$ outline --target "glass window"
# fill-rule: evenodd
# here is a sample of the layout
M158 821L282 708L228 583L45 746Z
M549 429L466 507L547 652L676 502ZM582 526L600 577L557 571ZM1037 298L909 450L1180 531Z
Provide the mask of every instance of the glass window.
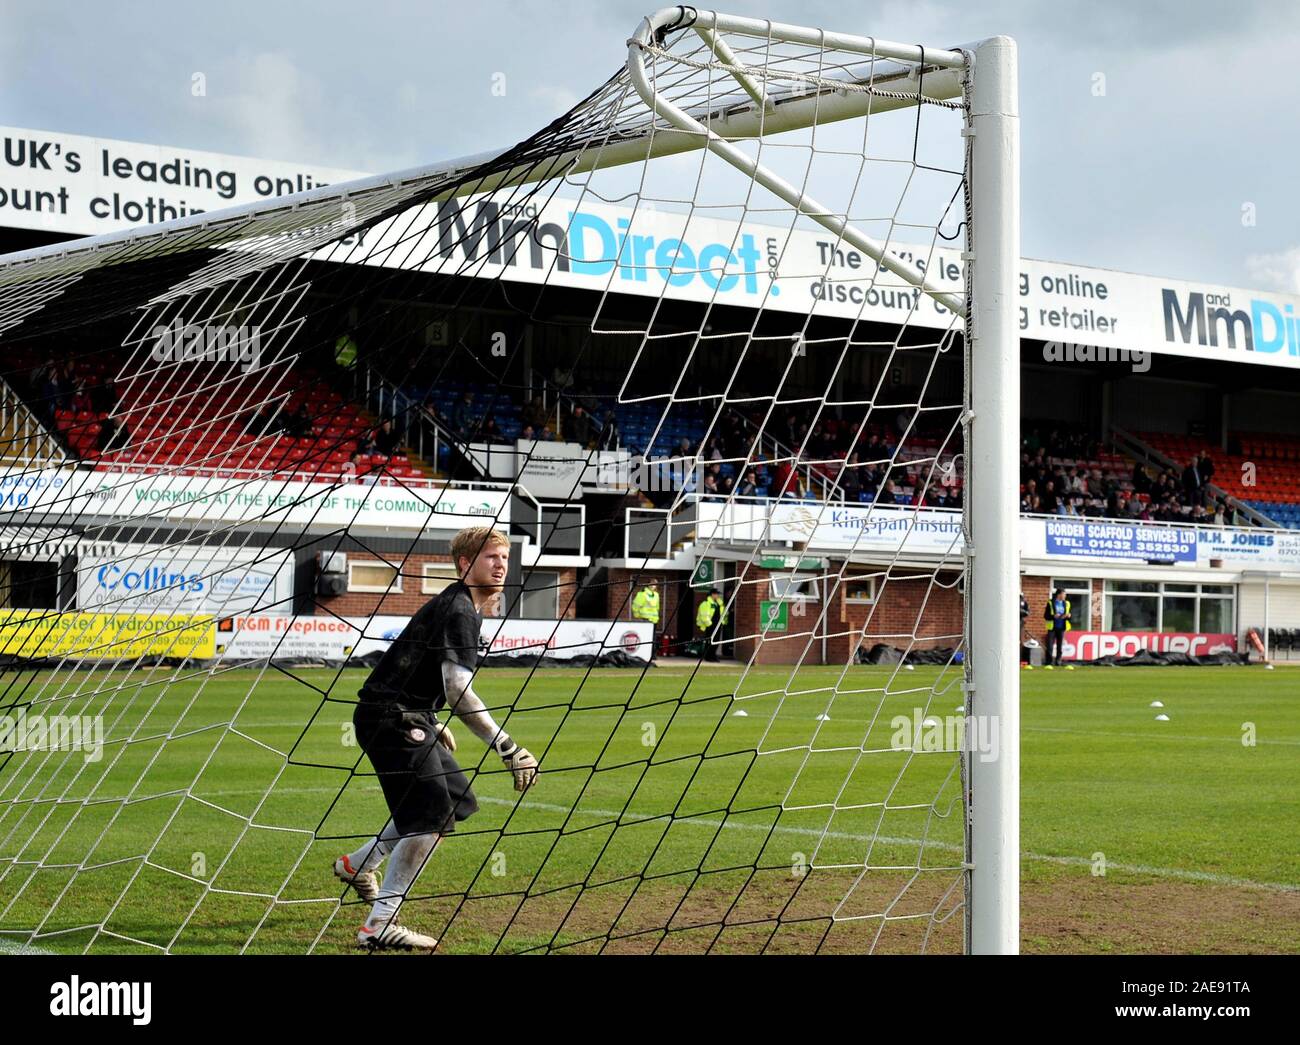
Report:
M1124 581L1106 581L1107 591L1124 592L1158 593L1159 589L1159 584L1152 582Z
M844 582L845 586L845 598L847 602L856 604L873 603L876 597L876 577L872 575L847 575Z
M1158 597L1124 594L1108 594L1107 599L1109 614L1108 630L1123 631L1156 631L1158 627L1160 601Z
M773 574L770 578L770 598L774 600L786 600L815 599L819 598L818 579L816 575L786 574Z
M349 559L349 579L348 590L353 592L398 593L402 592L402 579L397 567L386 563L374 561L357 561Z
M1163 585L1164 592L1196 593L1198 585L1189 583L1170 583L1168 582Z
M533 570L524 575L520 606L520 612L523 618L553 620L558 618L559 591L559 574L555 571Z
M1201 585L1201 593L1206 594L1235 595L1235 586L1231 585L1211 584Z
M1197 599L1193 596L1166 595L1163 600L1161 631L1171 633L1188 633L1196 631L1196 609Z
M1090 630L1092 625L1090 598L1090 580L1053 578L1050 582L1049 596L1057 588L1061 588L1071 604L1072 627L1076 630Z
M1234 619L1234 599L1204 598L1200 600L1200 622L1198 630L1204 633L1232 634L1236 631ZM1210 587L1223 587L1221 586L1206 586Z
M441 592L458 579L457 570L449 563L424 563L422 571L422 593L428 595L435 595Z

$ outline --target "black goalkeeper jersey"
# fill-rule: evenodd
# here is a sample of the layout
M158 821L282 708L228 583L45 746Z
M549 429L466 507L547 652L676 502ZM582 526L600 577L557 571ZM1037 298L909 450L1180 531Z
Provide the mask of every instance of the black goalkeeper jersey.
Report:
M475 608L470 589L458 580L430 600L418 610L382 657L362 686L359 695L363 702L396 703L411 709L441 709L446 701L441 666L447 660L473 671L478 667L482 616Z

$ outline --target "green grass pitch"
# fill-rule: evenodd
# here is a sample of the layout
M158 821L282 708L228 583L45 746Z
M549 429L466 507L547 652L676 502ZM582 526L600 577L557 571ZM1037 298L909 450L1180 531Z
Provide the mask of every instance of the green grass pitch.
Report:
M539 785L521 799L497 759L460 726L458 760L473 776L482 809L439 847L403 911L403 921L441 937L443 951L960 951L961 780L953 752L895 750L895 715L956 716L961 693L956 670L770 668L739 670L484 670L476 686L510 731L543 760ZM3 705L28 705L28 713L104 715L107 742L97 763L77 752L0 754L0 950L29 945L61 953L346 951L365 910L328 873L332 859L381 826L385 815L378 787L347 728L362 671L242 669L181 677L168 670L9 676ZM1031 951L1300 951L1300 866L1294 838L1300 811L1300 676L1283 668L1079 669L1022 673L1022 942Z

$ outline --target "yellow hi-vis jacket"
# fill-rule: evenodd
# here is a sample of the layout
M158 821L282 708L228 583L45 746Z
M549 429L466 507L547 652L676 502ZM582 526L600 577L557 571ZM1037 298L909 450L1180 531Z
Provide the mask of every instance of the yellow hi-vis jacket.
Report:
M1049 596L1044 613L1044 620L1047 625L1047 630L1053 630L1055 625L1055 613L1053 601ZM1064 631L1072 630L1072 607L1069 599L1064 599Z
M335 342L334 356L336 364L342 369L350 370L355 367L358 351L357 343L347 334L343 334Z
M660 597L656 589L648 587L637 592L632 601L632 614L635 619L642 619L657 625L660 619Z
M696 624L699 631L707 632L713 624L714 608L716 604L719 617L718 622L720 626L725 624L727 620L724 600L719 596L709 596L698 606L696 617Z

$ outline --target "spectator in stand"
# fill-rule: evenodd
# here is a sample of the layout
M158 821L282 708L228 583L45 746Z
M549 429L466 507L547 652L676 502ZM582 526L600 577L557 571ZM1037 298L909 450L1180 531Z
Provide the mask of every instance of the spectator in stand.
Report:
M533 442L536 438L536 434L534 428L531 424L525 424L519 433L518 440L525 442Z
M474 408L474 395L472 391L465 389L460 400L453 409L450 421L454 433L462 440L467 440L472 434L477 418Z
M392 456L400 446L400 436L394 429L391 419L385 417L373 436L373 451L388 457Z
M489 414L484 420L478 433L478 440L491 444L505 442L504 436L494 416Z
M91 410L100 415L109 414L115 411L118 404L115 386L111 378L105 378L102 382L94 385L90 388Z
M130 435L128 428L121 421L117 414L111 414L103 420L100 431L97 436L96 445L101 453L107 453L126 448L129 443Z
M1183 496L1188 504L1194 504L1199 502L1201 498L1202 479L1198 470L1199 461L1198 457L1192 457L1182 475Z
M866 443L864 449L865 461L878 463L888 460L891 456L886 445L881 440L878 434L872 433Z
M741 482L735 488L735 492L738 497L747 498L756 497L758 487L756 471L752 468L747 469Z
M1058 514L1060 504L1060 500L1056 492L1056 484L1052 479L1048 479L1044 484L1040 498L1043 512L1047 514Z
M538 431L549 423L549 413L543 402L543 398L539 395L534 397L521 413L521 419L523 423Z
M550 425L545 425L542 429L539 437L540 441L548 442L555 440L555 434Z
M283 421L278 405L269 403L264 405L248 419L244 427L246 434L257 436L276 436L283 432Z
M886 479L877 492L875 499L877 503L892 504L898 504L898 497L893 479Z
M717 484L716 477L711 473L706 473L703 484L701 495L706 499L720 499L720 491Z
M842 465L837 480L846 502L855 503L859 501L863 488L863 481L861 464L858 453L854 451Z
M284 431L290 436L301 439L311 438L314 432L314 426L305 402L299 402L297 410L284 421Z
M784 497L787 491L794 483L795 470L788 458L783 458L776 466L774 473L773 495L777 497Z
M1215 470L1213 461L1210 457L1208 451L1202 451L1199 459L1198 472L1203 486L1207 486L1212 482Z
M1220 527L1224 526L1226 522L1225 507L1226 503L1224 497L1218 497L1215 502L1215 508L1213 518L1213 525Z
M593 441L595 431L593 422L585 408L580 403L572 406L566 441L575 443L585 448Z
M802 471L792 471L780 495L783 499L792 500L805 500L809 498L810 490Z
M606 410L603 423L597 442L597 449L601 451L614 451L620 449L620 435L614 410Z
M1135 462L1133 470L1132 480L1133 488L1136 493L1151 493L1153 486L1153 479L1148 468L1140 462Z
M92 410L92 404L85 380L77 379L74 384L74 391L68 405L68 409L77 413L88 412Z

